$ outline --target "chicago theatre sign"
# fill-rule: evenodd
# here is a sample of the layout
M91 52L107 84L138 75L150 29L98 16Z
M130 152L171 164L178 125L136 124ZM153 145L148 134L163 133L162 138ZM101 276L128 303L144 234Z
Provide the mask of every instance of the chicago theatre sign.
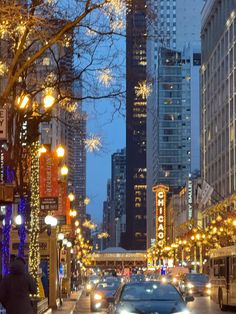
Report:
M169 190L168 186L162 185L158 185L153 187L153 189L152 189L156 196L156 243L160 246L164 246L166 238L166 199L167 193Z

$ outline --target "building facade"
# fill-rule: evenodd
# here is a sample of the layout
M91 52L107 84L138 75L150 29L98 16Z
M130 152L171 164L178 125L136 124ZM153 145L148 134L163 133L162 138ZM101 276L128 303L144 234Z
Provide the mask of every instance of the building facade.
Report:
M201 29L202 45L201 92L202 101L201 106L201 132L202 130L201 138L202 142L201 153L201 172L203 179L207 181L214 189L215 198L217 198L217 194L226 197L235 192L236 188L236 141L235 136L236 124L235 120L236 116L236 95L236 86L235 53L236 45L235 41L236 35L236 3L232 0L224 1L210 0L207 1L202 14L202 31Z
M149 38L147 46L147 66L148 78L152 85L152 93L148 99L147 110L147 222L147 242L149 247L155 239L155 200L152 190L154 184L164 184L170 187L170 193L176 192L183 186L190 172L200 169L200 115L199 82L199 71L201 63L200 32L200 13L205 1L165 0L151 2L156 18L154 26L148 29Z
M115 223L114 218L112 215L112 210L111 191L111 180L110 178L107 182L107 195L106 199L103 203L103 220L102 229L103 231L108 233L109 237L105 239L103 239L103 248L106 248L111 246L111 236L113 233L112 229L116 228L115 227Z
M111 241L111 245L116 247L120 246L121 237L121 233L125 233L125 227L124 223L126 211L125 212L126 200L126 149L121 149L123 150L118 151L112 155L112 165L111 188L112 210L113 213L112 216L115 222L115 228L112 229Z
M127 249L146 249L146 96L136 90L140 83L145 84L146 78L146 0L133 0L129 2L130 7L127 14L127 24L126 29L127 33L126 46L126 87L127 91L126 96L126 156L127 160L126 165L126 235L123 240L122 246Z

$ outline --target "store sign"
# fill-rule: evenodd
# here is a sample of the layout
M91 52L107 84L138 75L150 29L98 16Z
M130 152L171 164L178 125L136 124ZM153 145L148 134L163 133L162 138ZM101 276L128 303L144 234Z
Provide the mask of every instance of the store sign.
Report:
M66 182L59 182L58 185L58 209L56 213L54 214L57 216L66 216L66 210L67 192L67 187Z
M159 246L164 246L164 245L166 238L166 196L169 189L167 186L162 185L158 185L158 186L153 187L153 192L155 193L156 197L156 242L157 242Z
M7 110L5 109L0 109L0 141L6 141L8 137L7 136L8 132L7 131Z
M45 198L40 198L40 209L44 211L57 211L58 209L58 198L56 197L43 197Z
M52 152L48 152L40 155L40 196L41 198L54 197L58 197L58 161L56 155Z
M189 220L193 218L193 200L192 196L193 188L193 184L191 180L189 180L188 183L188 218Z

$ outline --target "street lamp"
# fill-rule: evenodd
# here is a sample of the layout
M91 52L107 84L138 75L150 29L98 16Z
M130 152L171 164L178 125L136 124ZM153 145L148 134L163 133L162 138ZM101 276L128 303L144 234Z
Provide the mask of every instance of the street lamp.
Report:
M75 200L75 196L72 192L70 193L69 193L68 197L71 203L72 202Z
M17 98L17 104L18 108L24 110L22 109L26 109L30 101L30 99L29 95L22 94L22 95Z
M57 226L57 219L50 214L48 214L45 218L44 220L46 225L47 225L47 233L49 237L51 234L51 227L53 227Z
M67 166L65 165L63 165L60 170L61 175L63 176L67 176L69 171Z
M43 98L44 107L45 109L49 109L54 105L55 101L55 97L52 95L49 94L47 95Z
M14 220L15 220L16 225L18 225L18 226L22 224L23 223L23 219L21 215L17 215Z
M59 158L63 158L65 154L65 150L63 146L61 145L59 145L56 150L57 157Z

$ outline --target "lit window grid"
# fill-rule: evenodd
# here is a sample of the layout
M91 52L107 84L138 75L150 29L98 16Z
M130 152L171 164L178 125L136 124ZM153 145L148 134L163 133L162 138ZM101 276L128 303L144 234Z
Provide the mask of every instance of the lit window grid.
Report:
M217 44L208 61L202 68L202 158L202 167L203 177L219 191L221 195L226 196L234 192L236 188L236 161L235 154L236 150L235 143L235 135L236 131L235 118L235 104L236 106L235 95L236 90L235 77L236 70L235 61L235 49L236 27L235 16L229 25L225 30ZM227 87L223 91L223 85Z

